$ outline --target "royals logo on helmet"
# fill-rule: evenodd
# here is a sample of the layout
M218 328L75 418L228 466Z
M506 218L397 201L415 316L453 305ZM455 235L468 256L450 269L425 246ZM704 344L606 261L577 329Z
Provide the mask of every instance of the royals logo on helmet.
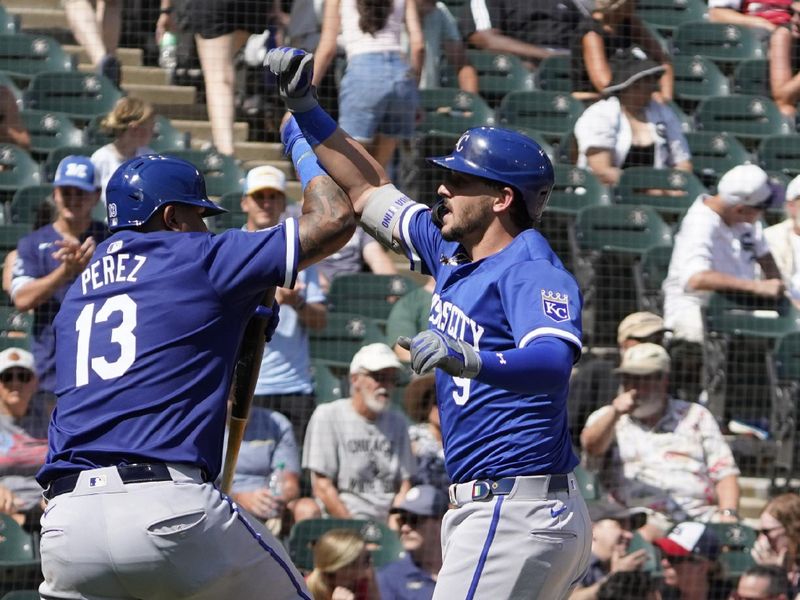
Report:
M548 290L541 290L542 303L544 314L557 323L568 321L570 318L569 312L568 295Z

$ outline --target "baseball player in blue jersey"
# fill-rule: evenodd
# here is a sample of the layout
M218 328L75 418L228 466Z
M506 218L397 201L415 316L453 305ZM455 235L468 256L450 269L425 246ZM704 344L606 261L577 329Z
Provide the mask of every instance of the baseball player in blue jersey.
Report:
M319 107L310 84L311 56L293 48L278 48L267 56L268 67L278 76L281 93L294 116L282 132L286 144L301 138L310 143L321 163L351 199L361 225L382 243L408 254L413 267L436 278L428 330L400 343L410 349L412 366L419 374L435 370L446 464L451 479L450 500L456 507L444 517L442 536L443 560L434 599L554 599L566 597L585 571L590 557L590 521L572 471L578 461L572 450L567 426L566 401L570 371L581 352L581 298L576 282L534 227L545 207L553 182L553 168L538 144L516 132L484 126L464 132L451 155L430 160L442 168L441 200L430 210L404 196L388 180L380 166Z
M48 502L42 521L41 554L45 580L39 589L43 598L215 599L236 598L310 599L304 583L279 542L211 484L220 472L227 399L239 345L247 322L269 286L293 286L298 271L340 248L354 232L351 203L328 177L317 177L305 188L303 216L256 233L232 230L216 236L208 232L202 217L224 212L207 198L203 178L190 162L149 154L123 163L107 184L108 223L113 235L96 248L91 261L68 291L55 321L58 401L49 428L49 457L37 476ZM269 334L277 323L276 313L267 328Z

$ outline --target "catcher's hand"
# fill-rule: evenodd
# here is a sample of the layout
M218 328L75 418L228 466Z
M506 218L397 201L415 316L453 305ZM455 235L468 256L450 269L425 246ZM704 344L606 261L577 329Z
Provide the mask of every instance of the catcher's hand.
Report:
M276 330L280 320L279 314L280 310L280 306L277 301L274 300L271 308L261 305L256 308L256 315L257 315L267 320L264 333L266 342L270 342Z
M405 337L398 338L397 344L411 352L411 367L417 374L425 374L437 367L451 375L458 377L474 378L480 371L482 364L480 357L473 347L463 341L454 339L435 330L428 330L418 334L412 339Z
M265 65L278 77L278 86L280 94L291 112L305 112L314 108L318 103L316 96L315 89L312 85L314 55L299 49L288 47L279 47L269 51L265 59Z

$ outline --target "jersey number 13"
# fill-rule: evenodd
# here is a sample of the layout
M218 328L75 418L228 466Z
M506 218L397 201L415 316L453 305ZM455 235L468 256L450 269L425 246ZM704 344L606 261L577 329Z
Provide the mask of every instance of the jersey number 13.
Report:
M137 323L137 305L126 293L108 298L95 313L95 303L86 304L76 321L75 328L78 333L76 363L76 387L86 385L89 381L89 367L104 380L120 377L130 368L134 361L136 353L136 338L133 332ZM116 312L121 312L122 318L121 323L112 329L110 341L120 347L119 359L109 362L104 356L89 357L93 325L106 322Z

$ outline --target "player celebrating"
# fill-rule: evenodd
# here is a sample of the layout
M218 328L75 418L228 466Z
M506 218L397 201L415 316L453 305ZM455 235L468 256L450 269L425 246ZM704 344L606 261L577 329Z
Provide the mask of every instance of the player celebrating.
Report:
M267 60L297 124L289 122L282 134L288 147L297 139L309 141L323 166L350 197L362 226L378 240L406 253L413 265L436 279L428 330L402 342L411 352L411 365L419 374L435 370L447 469L452 481L450 500L459 508L449 511L443 522L444 561L433 598L553 599L566 597L587 567L590 555L590 521L572 471L578 462L571 449L565 408L571 366L581 353L581 300L577 284L533 226L541 216L553 184L553 167L537 143L514 131L481 127L463 133L451 155L430 160L444 168L440 202L431 210L406 198L388 180L381 167L319 107L310 84L312 56L289 47L271 50Z
M339 249L354 232L352 205L328 176L315 177L306 188L302 216L257 233L231 230L216 236L209 233L202 217L225 212L207 198L203 177L189 162L150 154L127 161L114 173L107 186L110 238L98 246L90 263L67 293L55 321L58 401L49 427L49 458L37 476L49 502L42 519L41 554L44 577L39 593L48 598L262 598L311 600L304 583L277 540L214 487L220 468L228 391L245 325L269 286L293 287L298 271ZM269 335L277 324L277 307L267 329Z

